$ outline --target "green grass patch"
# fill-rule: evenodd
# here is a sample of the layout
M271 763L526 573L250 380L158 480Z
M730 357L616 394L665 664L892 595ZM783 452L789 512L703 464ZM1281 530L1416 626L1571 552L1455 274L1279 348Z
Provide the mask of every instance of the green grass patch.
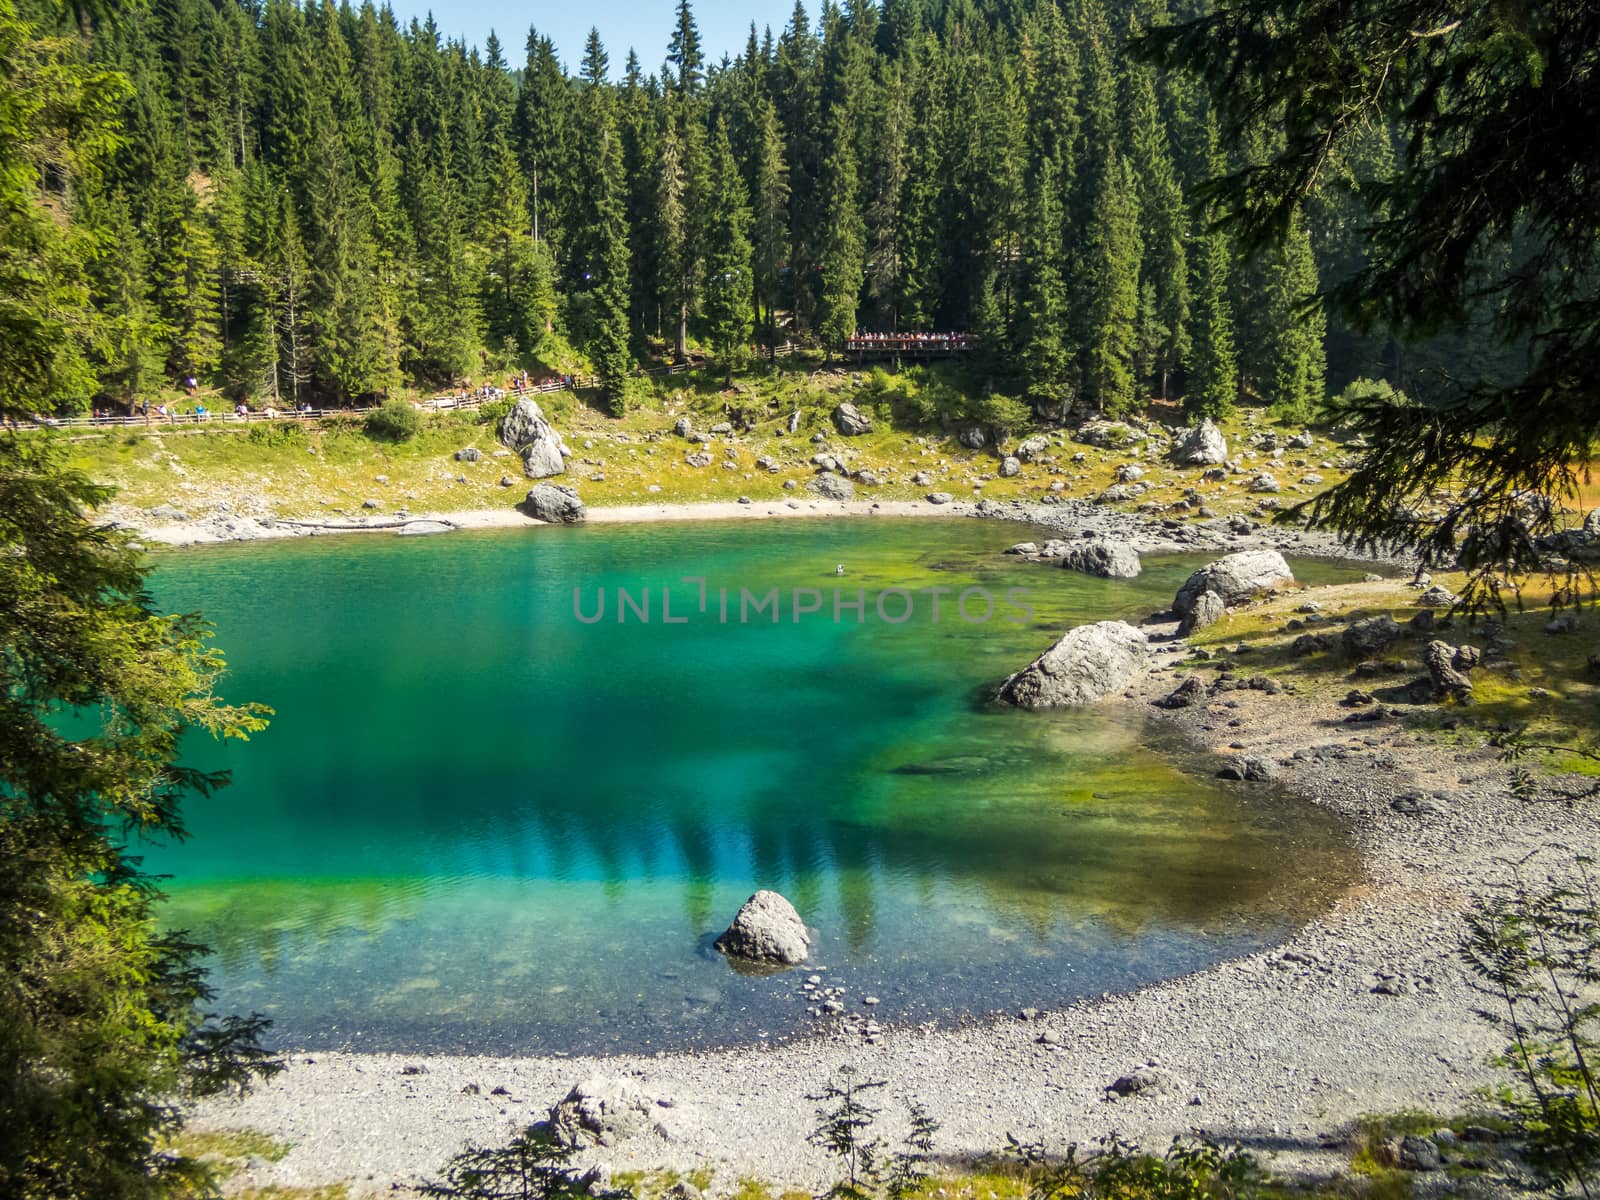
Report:
M238 1159L258 1158L273 1162L280 1161L289 1153L290 1145L258 1130L246 1128L242 1129L208 1130L184 1129L173 1142L172 1148L182 1154L193 1158Z
M1037 501L1047 495L1095 497L1111 483L1120 464L1142 464L1153 490L1120 507L1173 504L1192 492L1217 513L1254 510L1259 498L1246 493L1239 478L1205 482L1200 471L1145 457L1140 443L1102 449L1073 442L1062 430L1048 429L1054 463L1026 463L1014 478L999 477L1002 458L1031 429L1010 428L999 444L973 450L959 444L956 434L969 425L1017 424L1015 408L989 393L987 381L959 364L935 364L893 373L878 366L823 362L813 353L753 364L727 388L715 371L637 378L630 387L631 411L618 419L601 410L597 397L563 392L541 394L537 400L574 452L562 481L576 486L591 506L729 501L746 494L759 503L806 497L818 432L850 468L876 471L883 484L858 490L861 499L910 500L940 489L960 498ZM291 419L257 424L237 433L193 424L66 434L74 464L120 490L119 502L134 510L169 504L202 518L226 502L234 512L257 501L278 517L309 519L371 515L361 502L373 499L385 513L406 505L412 512L505 508L519 500L528 485L514 456L496 453L495 422L509 405L499 401L479 410L422 415L415 435L399 441L352 415L305 427ZM1260 410L1243 410L1224 425L1234 453L1278 472L1289 500L1316 490L1295 482L1303 471L1317 471L1330 484L1341 476L1319 463L1339 456L1336 447L1323 441L1296 466L1245 446L1251 432L1289 431ZM685 415L701 430L726 419L742 432L710 444L711 466L690 467L685 458L701 447L671 434L672 421ZM840 438L832 424L832 409L847 399L874 418L874 432L855 438ZM1145 415L1172 424L1183 423L1178 408L1153 404ZM477 463L457 463L453 452L474 445L485 457ZM776 474L755 465L763 456L781 464ZM933 482L914 485L911 477L925 470ZM787 422L799 411L799 428L790 436Z
M1547 596L1525 592L1525 609L1502 617L1505 637L1516 644L1506 652L1506 667L1474 669L1472 698L1467 704L1399 704L1405 727L1416 732L1443 736L1466 747L1480 746L1507 730L1524 730L1528 740L1571 749L1533 752L1525 762L1542 770L1600 776L1600 761L1587 756L1600 751L1600 726L1594 719L1600 703L1600 681L1589 672L1588 657L1600 651L1600 613L1586 609L1575 632L1551 635L1544 630L1552 615ZM1487 640L1482 625L1456 616L1447 629L1406 635L1377 660L1389 667L1375 675L1360 674L1343 650L1340 638L1351 619L1387 613L1404 627L1419 611L1416 592L1399 579L1376 583L1312 587L1248 605L1192 637L1191 644L1210 651L1239 674L1262 674L1293 685L1299 695L1330 701L1358 688L1379 697L1427 673L1421 661L1425 646L1433 639L1482 647ZM1330 647L1297 657L1291 650L1296 638L1317 633L1329 638ZM1320 620L1308 624L1296 609L1310 599L1321 605ZM1464 575L1440 574L1433 580L1457 592L1465 585ZM1216 665L1189 661L1185 669L1207 671Z
M611 1178L611 1185L615 1188L629 1193L638 1200L658 1200L679 1183L685 1183L703 1193L711 1187L715 1172L713 1168L698 1168L686 1173L671 1169L622 1171L614 1173Z

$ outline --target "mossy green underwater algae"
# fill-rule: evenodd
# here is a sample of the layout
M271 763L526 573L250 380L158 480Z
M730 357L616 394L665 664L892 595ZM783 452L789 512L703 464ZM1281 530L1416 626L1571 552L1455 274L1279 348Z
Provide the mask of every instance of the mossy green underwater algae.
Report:
M231 767L234 786L190 807L188 843L150 850L152 865L171 874L169 919L212 945L224 1004L273 1016L280 1040L295 1046L499 1051L667 1048L794 1036L811 1024L792 977L735 974L709 946L745 897L759 886L783 891L817 931L812 964L855 1005L873 995L878 1020L915 1021L1067 1001L1184 972L1265 943L1324 907L1351 876L1351 857L1337 827L1314 807L1257 785L1219 785L1125 706L1030 714L989 705L984 690L1076 623L1159 610L1198 559L1152 557L1136 581L1099 580L1001 554L1025 529L971 521L824 520L538 529L418 539L315 539L165 555L153 582L160 604L209 614L231 664L228 693L274 706L274 725L244 748L193 745L196 765ZM720 593L785 596L780 618L721 619ZM874 601L887 588L913 596L909 619L884 619ZM617 588L637 601L650 588L650 621L616 613ZM823 602L796 620L788 597L815 588ZM948 589L934 621L928 588ZM662 589L670 589L673 623L662 621Z

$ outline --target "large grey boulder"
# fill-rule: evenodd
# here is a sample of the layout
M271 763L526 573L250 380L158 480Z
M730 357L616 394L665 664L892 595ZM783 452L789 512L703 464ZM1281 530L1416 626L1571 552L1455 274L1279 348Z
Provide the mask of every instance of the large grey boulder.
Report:
M1114 483L1103 490L1094 498L1094 502L1098 504L1124 503L1136 499L1148 489L1144 483Z
M856 436L872 432L873 424L870 418L849 402L842 402L833 410L833 419L836 427L843 436Z
M575 489L564 485L540 484L528 491L521 507L531 517L550 524L569 524L582 522L586 517L586 509Z
M805 962L809 955L810 935L799 915L790 902L775 891L759 890L744 903L730 925L716 941L715 948L729 957L754 962L788 966Z
M1281 554L1272 550L1253 550L1230 554L1208 564L1190 576L1175 597L1173 608L1181 617L1187 615L1201 595L1209 591L1215 593L1225 607L1240 602L1259 592L1294 581L1292 572Z
M1470 698L1473 686L1469 672L1480 660L1475 648L1458 648L1442 640L1433 640L1424 648L1423 658L1430 675L1433 693L1436 698L1465 701Z
M1216 592L1207 590L1195 597L1192 605L1180 621L1177 632L1179 636L1187 636L1194 632L1209 627L1221 619L1227 606Z
M539 438L521 448L520 453L524 475L531 479L541 479L564 473L565 463L560 438L552 431L549 436Z
M987 441L984 430L978 426L970 426L961 430L958 436L959 443L964 447L970 449L980 449L984 447Z
M925 498L929 504L936 505L942 505L952 503L953 497L951 493L941 491L937 491L928 494Z
M852 500L855 495L855 485L848 479L825 470L808 482L808 488L825 499L841 501Z
M1122 444L1129 440L1130 430L1125 424L1098 419L1085 422L1072 433L1075 440L1082 443L1102 448L1108 448Z
M564 473L566 448L560 436L548 422L538 404L530 396L518 399L500 423L499 440L520 455L527 478L540 479Z
M1148 665L1148 644L1144 632L1123 622L1105 621L1074 628L1027 667L1007 678L999 688L998 699L1020 707L1034 709L1091 703L1119 691L1144 673Z
M501 420L498 431L499 440L510 449L519 450L525 445L550 431L551 427L537 402L530 397L521 397L515 401L512 407Z
M1017 476L1021 469L1021 462L1016 456L1008 456L1003 459L998 472L1002 478L1011 478Z
M1427 588L1418 598L1416 602L1420 607L1427 609L1451 609L1458 603L1457 595L1441 585L1434 585Z
M557 1140L568 1147L579 1149L595 1145L608 1146L655 1130L654 1103L632 1080L615 1077L593 1076L574 1085L568 1095L548 1110L548 1123Z
M1061 558L1063 568L1106 578L1133 578L1141 573L1141 561L1137 552L1128 544L1107 539L1095 539L1067 544Z
M1184 431L1176 441L1171 452L1172 459L1182 465L1201 465L1210 466L1223 463L1227 458L1228 450L1225 438L1221 431L1210 418L1204 418L1200 424Z
M1386 614L1355 621L1346 628L1342 636L1343 647L1347 655L1358 660L1382 653L1403 635L1404 629L1390 617Z
M1016 457L1025 462L1035 462L1047 454L1050 447L1049 439L1042 435L1035 435L1027 438L1019 444L1015 452Z

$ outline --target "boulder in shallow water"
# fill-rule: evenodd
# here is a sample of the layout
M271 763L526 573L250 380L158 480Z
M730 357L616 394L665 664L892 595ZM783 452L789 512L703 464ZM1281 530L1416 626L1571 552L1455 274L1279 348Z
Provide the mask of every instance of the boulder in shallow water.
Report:
M1259 592L1295 581L1292 572L1281 554L1273 550L1251 550L1227 555L1208 564L1190 576L1175 597L1173 608L1181 617L1189 613L1201 595L1209 591L1215 593L1225 606L1233 605Z
M528 492L521 507L529 516L544 522L554 524L569 524L581 522L586 519L586 509L575 489L564 485L539 484Z
M1148 664L1148 643L1144 632L1124 622L1105 621L1074 628L1035 661L1003 682L997 698L1019 707L1034 709L1091 703L1119 691L1144 673Z
M805 962L809 955L810 935L799 915L790 902L775 891L761 890L753 894L740 909L733 921L715 943L715 948L729 957L753 962L789 966Z
M1062 567L1105 578L1133 578L1141 573L1141 561L1137 552L1126 543L1097 538L1091 540L1068 543L1061 557Z

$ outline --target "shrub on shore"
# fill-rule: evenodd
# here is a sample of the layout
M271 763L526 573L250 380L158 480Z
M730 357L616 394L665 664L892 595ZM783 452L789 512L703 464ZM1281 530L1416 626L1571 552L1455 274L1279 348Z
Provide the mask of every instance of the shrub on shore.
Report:
M422 416L411 404L397 400L388 400L367 416L365 422L365 432L371 437L386 441L401 442L408 441L416 436L422 427Z

